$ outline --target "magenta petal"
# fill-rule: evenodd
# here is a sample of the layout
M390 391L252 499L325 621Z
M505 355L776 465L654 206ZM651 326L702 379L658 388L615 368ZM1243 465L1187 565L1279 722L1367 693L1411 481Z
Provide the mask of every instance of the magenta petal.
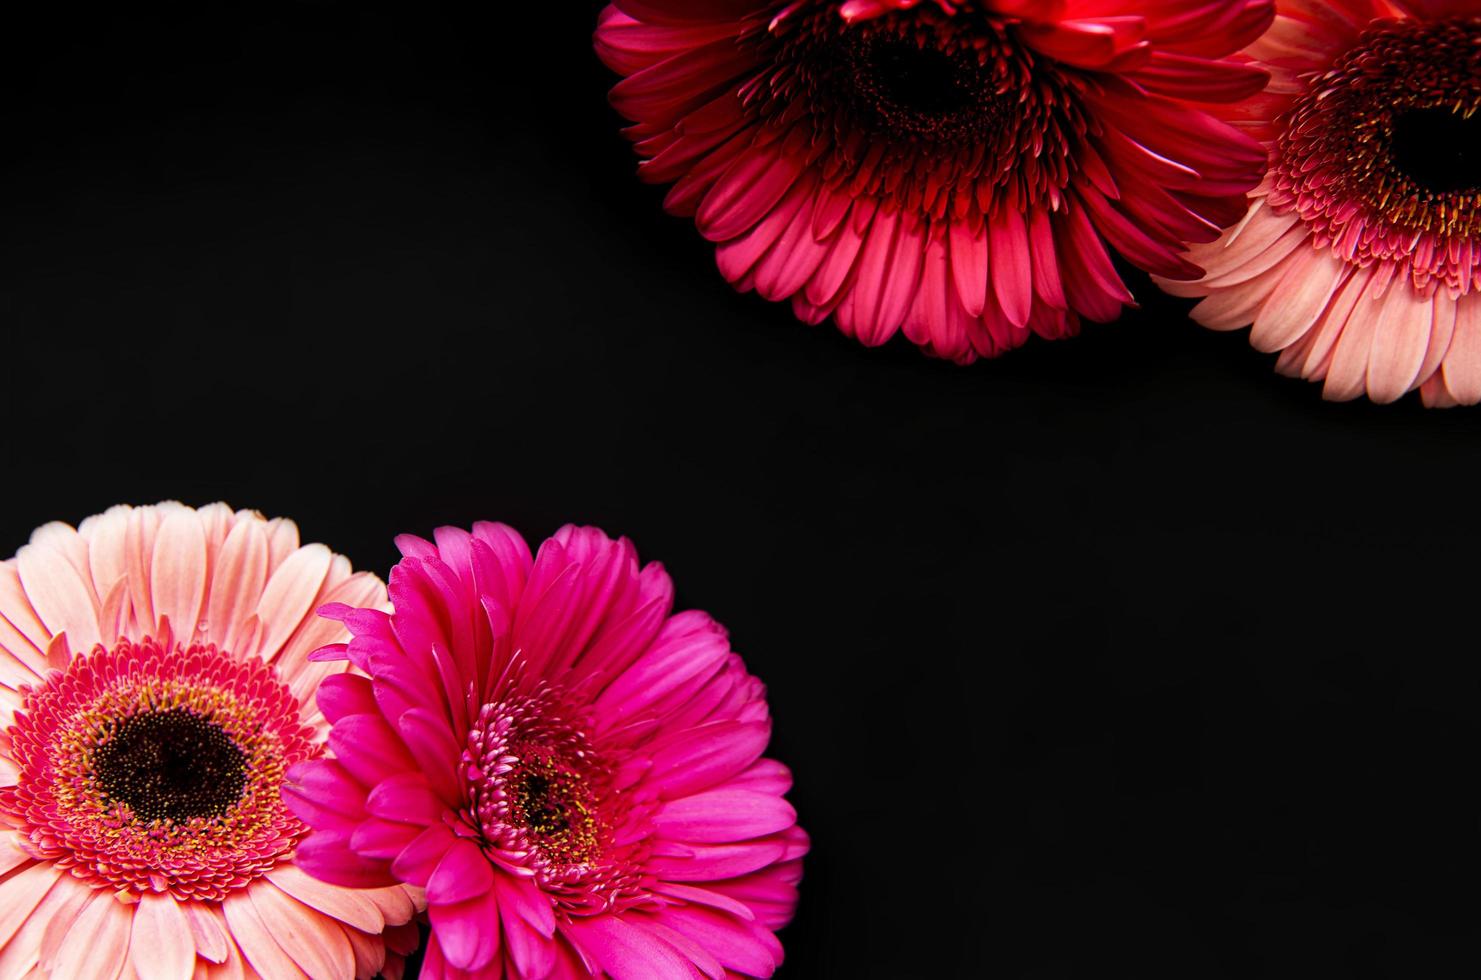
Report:
M414 757L418 768L426 775L430 786L444 802L456 806L462 800L462 788L455 768L462 752L461 746L454 740L446 720L426 709L415 708L400 715L398 726L406 746Z
M350 845L353 850L365 857L389 861L397 857L421 832L421 828L417 826L371 818L360 823L351 835Z
M376 785L367 798L366 811L384 819L424 825L436 823L448 809L431 790L425 778L418 772L405 772L386 778Z
M314 877L330 883L355 888L375 888L395 884L400 875L393 877L387 871L384 863L366 859L351 849L346 838L328 834L314 833L299 843L293 854L294 863Z
M496 881L501 909L515 912L547 939L555 933L556 922L551 899L531 879L500 876Z
M500 951L499 909L493 892L489 891L473 899L456 904L431 904L428 909L434 937L449 964L462 970L474 971L486 967Z
M426 885L428 901L432 904L453 904L466 901L483 894L493 887L494 879L493 869L479 847L470 841L460 839L454 841L443 855Z
M320 683L316 698L320 710L331 724L348 715L377 712L377 708L370 679L354 674L344 673L329 676Z
M441 859L456 839L446 827L439 823L426 828L393 860L392 872L402 880L424 888Z
M657 937L650 931L616 916L598 916L572 920L563 927L613 980L692 980L693 974L688 961L680 956L674 948Z
M654 752L647 782L657 785L664 796L670 798L683 796L723 782L742 771L761 756L769 740L771 728L769 723L720 722L692 730L683 737Z
M752 872L781 859L786 851L786 844L773 837L759 841L740 844L692 845L683 856L657 856L650 858L647 865L650 870L669 880L698 882L723 879Z
M770 936L769 932L729 915L704 908L691 907L666 910L659 919L690 938L730 969L751 976L769 976L775 971L777 963L768 944L760 938L761 933Z
M502 901L505 890L499 889L499 907L503 928L503 941L509 957L513 960L518 976L546 976L554 965L554 946L531 926L518 912Z
M784 800L778 797L744 790L716 790L676 800L664 806L654 818L654 823L664 835L675 839L711 843L723 843L763 836L792 826L796 820L795 810Z
M363 812L364 790L332 760L318 760L293 766L280 790L284 802L295 816L316 829L334 829L349 833Z
M407 752L400 740L377 712L344 716L333 724L328 743L338 762L361 783L368 786L376 785L387 772L416 769L416 763Z
M311 662L335 662L349 659L349 643L332 643L324 645L309 653L307 659Z

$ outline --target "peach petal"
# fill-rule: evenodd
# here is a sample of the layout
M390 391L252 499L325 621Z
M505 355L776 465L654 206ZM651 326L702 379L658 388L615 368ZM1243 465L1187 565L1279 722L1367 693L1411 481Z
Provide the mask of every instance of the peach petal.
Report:
M255 613L266 628L258 650L265 660L272 662L282 649L284 644L310 612L331 566L334 554L322 544L312 544L297 550L287 557L269 577Z
M29 544L17 551L16 562L26 595L50 634L68 632L74 639L74 646L85 650L100 641L97 617L98 610L91 593L91 588L63 554L45 545Z
M130 957L137 974L150 980L189 980L194 971L196 952L189 921L174 898L147 893L142 896L134 911L132 938L130 942Z

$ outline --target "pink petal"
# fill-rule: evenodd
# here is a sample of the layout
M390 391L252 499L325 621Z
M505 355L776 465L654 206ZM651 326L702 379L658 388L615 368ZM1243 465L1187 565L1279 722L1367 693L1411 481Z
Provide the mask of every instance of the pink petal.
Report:
M1427 350L1433 318L1433 300L1418 295L1403 283L1395 282L1385 298L1380 321L1375 328L1366 381L1369 398L1379 404L1394 402L1419 382L1418 374Z
M0 977L25 977L39 964L44 968L49 966L62 937L66 935L81 908L92 896L92 889L64 874L33 908L23 910L24 919L19 928L0 941ZM48 934L57 937L53 947L47 948ZM0 917L8 907L0 904Z
M162 523L156 536L150 574L155 616L168 618L178 638L187 643L193 639L200 619L206 581L206 542L204 529L195 511L181 510L169 514Z
M403 741L415 760L418 768L427 776L429 784L444 802L456 807L462 800L462 787L455 767L461 756L461 747L454 739L445 720L425 709L416 708L401 714L398 725Z
M365 786L374 786L389 774L416 768L416 763L406 750L401 740L377 712L345 716L337 721L329 735L328 744L338 763Z
M387 871L384 862L374 861L363 857L350 848L348 838L344 836L316 832L301 842L294 851L294 863L316 878L339 885L356 888L377 888L392 884L396 881Z
M264 876L274 885L303 904L365 932L379 934L385 926L385 921L377 905L360 891L335 886L315 879L293 865L281 864Z
M339 924L275 887L262 883L246 887L246 892L262 922L270 925L273 940L310 977L348 977L354 974L354 953Z
M572 919L563 926L563 931L594 959L612 980L692 980L693 976L688 961L679 955L673 947L659 939L650 931L616 916L609 915Z
M720 722L694 729L654 752L647 782L656 785L665 798L673 799L719 784L742 771L759 757L769 741L771 728L769 723Z
M499 954L501 934L496 895L491 890L459 904L433 904L428 908L434 939L449 962L460 969L472 971L486 967Z
M1471 405L1481 402L1481 293L1472 293L1462 297L1456 305L1454 330L1449 350L1443 362L1443 378L1445 387L1458 404Z
M189 921L174 898L150 893L143 895L134 910L130 955L135 971L142 977L163 980L190 980L194 971L196 952Z
M256 652L270 662L311 610L333 562L333 553L323 545L311 544L292 553L271 573L256 609L257 618L263 623L265 632Z
M191 901L182 904L181 908L187 919L194 945L200 956L213 963L224 963L228 957L231 947L220 912L216 907L201 902Z
M779 860L786 852L786 845L774 837L736 844L703 845L686 844L683 855L667 856L656 855L648 860L648 870L670 881L712 881L749 873Z
M393 862L392 869L397 878L419 887L425 887L444 855L457 840L447 828L440 823L426 828Z
M228 896L220 905L230 933L248 963L262 976L286 980L298 980L305 977L304 973L273 937L273 932L263 920L247 890L239 889Z
M83 978L90 980L115 980L127 962L134 908L115 900L111 892L99 891L81 911L58 951L52 970L53 976Z
M344 673L325 678L320 684L316 695L317 705L328 721L332 723L351 714L373 713L378 710L370 680L359 675Z
M39 862L0 882L0 948L4 945L26 920L47 895L62 873L51 862Z
M420 833L423 828L405 823L370 818L361 822L352 833L349 843L352 850L364 857L384 861L394 860Z
M51 635L67 632L74 648L86 651L101 640L96 608L89 586L63 554L45 545L27 544L17 552L16 563L27 597Z
M405 772L384 779L373 788L367 799L366 806L367 812L384 819L404 822L410 824L428 825L440 821L448 809L431 790L424 776L417 772Z
M444 852L426 886L429 904L453 904L466 901L485 893L494 885L494 874L491 865L478 846L470 841L458 839Z
M760 938L761 934L769 935L766 930L731 916L709 909L691 906L666 910L661 918L663 922L692 939L727 967L738 972L753 976L770 976L777 968L777 961L766 942Z
M789 803L779 797L743 790L722 789L707 792L669 802L656 813L653 819L654 826L664 835L675 839L708 843L725 843L763 836L786 828L796 823L796 813Z

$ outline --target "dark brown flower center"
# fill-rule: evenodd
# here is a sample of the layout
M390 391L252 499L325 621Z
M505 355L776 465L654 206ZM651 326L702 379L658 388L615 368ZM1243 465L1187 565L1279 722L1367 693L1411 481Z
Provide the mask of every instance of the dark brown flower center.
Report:
M593 861L600 852L599 823L592 794L579 773L552 756L532 753L520 762L510 777L511 816L515 824L524 828L530 839L553 865L581 865Z
M131 715L115 724L110 735L97 746L91 758L97 784L110 801L126 804L141 821L168 820L181 824L195 817L209 818L221 816L241 799L247 780L246 755L219 724L188 709L180 707Z
M1444 107L1401 109L1394 117L1391 151L1395 166L1412 181L1433 194L1447 194L1481 189L1481 114L1456 112Z
M869 70L862 82L874 86L881 102L911 112L927 115L943 115L958 111L971 105L973 101L970 89L970 73L962 71L961 59L951 59L939 51L902 41L875 44L868 65Z
M953 140L985 128L996 114L994 89L976 59L961 53L949 54L937 48L918 44L914 39L854 31L844 36L854 43L847 44L846 95L855 101L862 119L883 134L899 138Z
M832 0L792 4L765 30L745 35L740 43L752 47L760 72L740 90L748 112L794 135L816 155L813 165L829 184L852 197L891 197L908 210L940 216L950 210L992 212L1003 197L1018 205L1034 201L1056 202L1077 166L1077 154L1092 126L1081 104L1085 78L1042 58L1021 42L1012 19L966 5L949 14L933 3L850 22Z
M1001 67L986 49L1005 40L989 27L966 16L945 17L929 11L904 13L851 25L844 21L830 4L824 4L786 36L781 59L795 62L805 85L813 94L815 112L824 117L841 112L850 126L889 141L974 144L988 137L1004 111L994 68Z
M1475 115L1481 101L1481 17L1436 22L1378 21L1322 75L1309 83L1309 91L1295 102L1277 150L1276 177L1308 211L1314 202L1329 202L1339 213L1355 207L1398 232L1470 237L1481 231L1481 207L1471 189L1478 187Z

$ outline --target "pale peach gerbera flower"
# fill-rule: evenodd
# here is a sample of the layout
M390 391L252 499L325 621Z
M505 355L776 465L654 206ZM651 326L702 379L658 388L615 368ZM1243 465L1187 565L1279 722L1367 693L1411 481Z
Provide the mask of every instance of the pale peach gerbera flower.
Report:
M0 977L178 980L200 977L328 978L400 973L401 956L416 945L413 915L421 894L405 887L348 890L311 879L291 863L304 827L283 805L278 788L287 766L323 755L328 727L312 698L322 679L345 670L343 662L311 663L309 652L349 636L341 625L313 615L324 602L384 606L386 587L322 545L300 546L296 525L217 504L198 510L168 502L155 507L116 507L73 528L57 522L40 528L13 559L0 563Z
M1481 1L1468 0L1278 0L1275 25L1245 52L1253 65L1272 72L1268 91L1222 111L1265 142L1270 151L1270 169L1245 218L1212 244L1192 247L1189 258L1207 271L1199 282L1163 282L1176 295L1205 297L1192 315L1208 327L1225 330L1252 324L1251 344L1262 351L1279 352L1277 371L1324 383L1324 397L1389 402L1418 387L1426 405L1443 406L1481 402L1481 114Z

